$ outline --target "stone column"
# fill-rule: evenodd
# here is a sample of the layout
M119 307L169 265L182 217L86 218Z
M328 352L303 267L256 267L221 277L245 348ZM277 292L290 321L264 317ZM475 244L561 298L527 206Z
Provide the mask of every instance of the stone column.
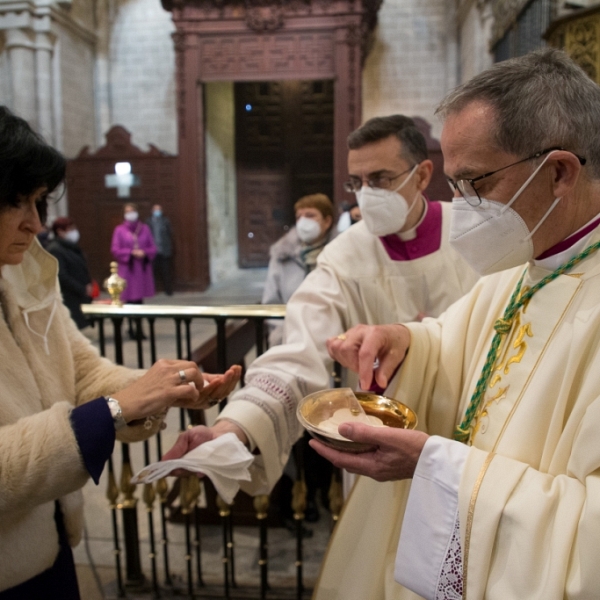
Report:
M35 61L35 35L32 29L10 29L5 32L6 38L5 48L7 53L11 88L11 109L17 114L28 121L33 127L37 128Z
M110 35L112 24L110 12L109 0L98 0L96 4L95 15L97 26L96 33L97 37L95 61L95 85L96 91L95 95L96 103L96 137L98 146L102 146L104 142L104 135L113 124L112 111L111 70L110 47Z
M55 136L55 130L53 114L53 66L52 61L53 53L54 39L52 35L47 33L36 33L35 68L37 112L38 121L37 122L39 132L43 135L47 142L53 145L56 143Z
M361 91L362 87L361 72L361 42L363 33L360 26L360 22L357 17L353 22L335 31L335 68L336 76L334 86L334 203L339 206L343 201L354 201L353 197L344 190L343 183L347 178L347 136L361 124L362 104Z

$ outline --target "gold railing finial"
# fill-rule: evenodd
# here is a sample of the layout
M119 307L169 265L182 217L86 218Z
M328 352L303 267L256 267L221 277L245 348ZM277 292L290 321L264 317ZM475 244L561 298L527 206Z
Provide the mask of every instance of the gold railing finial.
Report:
M113 261L110 264L111 275L104 281L104 286L110 295L112 300L111 304L118 306L123 306L123 302L121 299L121 295L127 286L127 281L118 275L118 263Z

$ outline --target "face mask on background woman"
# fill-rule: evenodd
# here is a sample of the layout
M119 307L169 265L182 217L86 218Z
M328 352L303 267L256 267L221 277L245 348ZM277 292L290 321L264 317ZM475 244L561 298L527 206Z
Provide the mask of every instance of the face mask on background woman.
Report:
M308 244L317 240L321 234L321 228L318 222L313 219L304 216L299 218L296 224L296 230L301 241Z

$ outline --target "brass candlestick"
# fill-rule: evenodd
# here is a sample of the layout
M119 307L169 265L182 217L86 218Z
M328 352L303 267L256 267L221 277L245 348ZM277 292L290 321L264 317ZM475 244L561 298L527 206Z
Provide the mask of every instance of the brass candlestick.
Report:
M112 300L111 304L118 306L123 306L123 302L121 299L121 295L127 285L126 280L119 276L117 272L118 267L118 263L113 261L110 264L111 275L104 281L104 286L110 295Z

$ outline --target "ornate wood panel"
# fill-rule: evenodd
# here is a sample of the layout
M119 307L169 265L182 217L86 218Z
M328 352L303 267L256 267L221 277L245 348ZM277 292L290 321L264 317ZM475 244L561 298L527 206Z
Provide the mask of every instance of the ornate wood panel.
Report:
M176 51L179 142L179 170L180 194L177 204L183 236L198 240L184 260L179 262L180 286L190 289L205 289L209 283L205 170L204 113L202 95L202 82L215 80L238 81L334 80L333 171L333 196L337 203L349 198L342 188L346 174L346 141L348 134L361 123L361 66L369 47L370 39L381 0L263 0L162 0L164 8L171 11L176 29L173 37Z
M261 35L240 36L236 38L217 36L201 40L199 46L201 61L201 76L204 81L229 79L239 81L246 81L258 78L278 79L278 75L292 72L309 77L333 77L335 71L333 59L333 38L331 33Z
M106 135L106 145L91 154L85 146L76 158L67 162L67 186L70 216L75 220L81 233L80 245L86 254L92 276L101 283L110 273L109 266L111 261L110 244L114 228L123 221L123 205L129 201L137 203L140 210L140 217L144 220L150 216L152 204L158 203L162 205L167 216L172 217L177 198L177 157L170 156L153 146L146 152L131 143L131 134L121 126L114 126ZM115 162L130 162L131 172L139 177L139 185L130 188L130 197L118 198L117 189L105 187L105 175L115 174ZM177 252L177 240L175 240L175 251ZM174 222L176 234L178 226Z
M551 45L565 50L589 76L594 81L600 85L600 6L591 9L583 10L553 22L544 36Z
M287 229L294 222L293 203L303 195L320 192L332 197L333 189L333 80L304 81L284 80L272 82L236 83L235 88L236 118L236 154L238 197L238 232L239 264L244 267L268 265L268 249ZM260 192L259 177L271 172L282 185L280 193L254 196L252 192ZM262 227L264 231L258 236L255 231L261 227L254 218L259 211L263 216Z
M238 174L239 219L238 223L239 235L239 251L241 266L248 267L265 265L265 259L268 255L269 248L273 241L281 236L285 223L289 221L289 216L285 212L285 206L281 199L289 197L289 191L288 178L285 172L279 173L273 171L257 168L255 169L239 169Z

